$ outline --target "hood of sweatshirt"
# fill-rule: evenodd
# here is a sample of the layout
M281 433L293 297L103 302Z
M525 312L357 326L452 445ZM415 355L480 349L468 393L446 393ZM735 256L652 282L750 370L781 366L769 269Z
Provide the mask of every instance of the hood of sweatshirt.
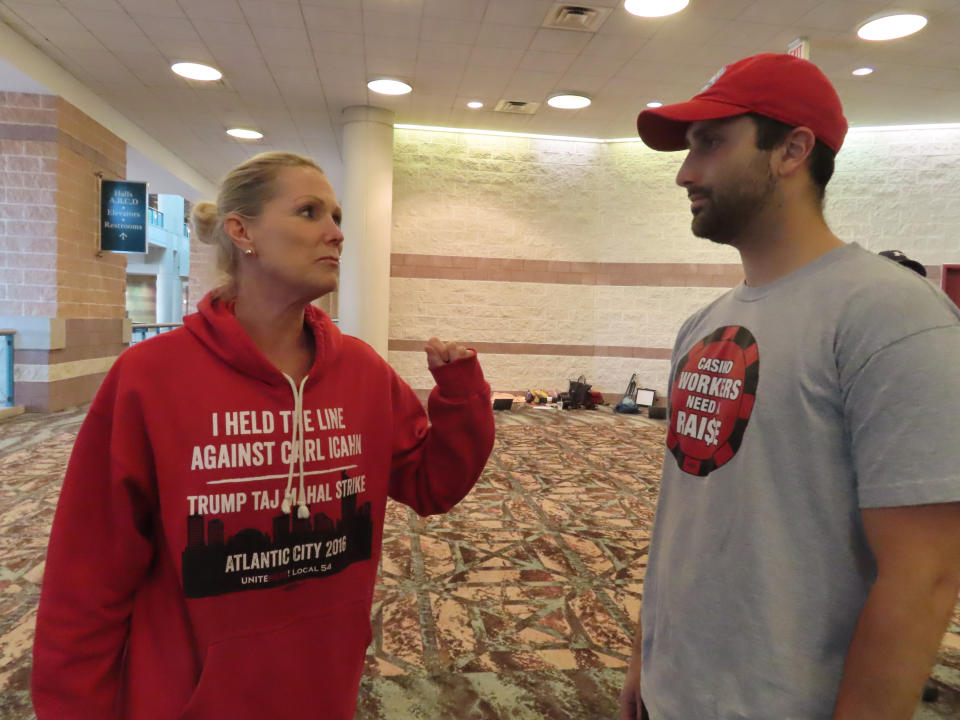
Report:
M288 386L291 392L291 409L293 413L289 439L292 445L282 508L283 514L290 514L295 504L299 520L309 518L309 510L306 499L304 466L304 441L303 400L306 390L320 379L324 369L342 352L343 336L327 314L309 303L304 309L304 321L312 333L315 344L315 358L310 370L299 384L271 364L250 338L235 316L232 304L218 300L211 291L198 304L198 312L184 317L184 325L211 353L240 373L272 386ZM298 487L294 487L295 474L299 480Z
M285 386L289 385L289 378L269 362L242 327L234 314L232 304L216 299L211 291L198 304L197 313L184 316L184 326L213 354L240 373L270 385ZM306 388L316 382L324 370L342 351L343 337L339 329L326 313L309 303L304 309L304 318L313 335L316 350L315 359L306 379Z

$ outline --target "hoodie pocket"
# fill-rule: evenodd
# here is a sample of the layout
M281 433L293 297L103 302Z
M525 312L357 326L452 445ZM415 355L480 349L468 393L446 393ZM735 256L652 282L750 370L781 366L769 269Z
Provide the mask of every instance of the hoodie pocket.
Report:
M366 649L372 637L368 611L363 604L353 604L251 634L232 637L213 643L209 646L198 684L180 716L180 720L261 720L265 718L309 716L332 720L353 720Z

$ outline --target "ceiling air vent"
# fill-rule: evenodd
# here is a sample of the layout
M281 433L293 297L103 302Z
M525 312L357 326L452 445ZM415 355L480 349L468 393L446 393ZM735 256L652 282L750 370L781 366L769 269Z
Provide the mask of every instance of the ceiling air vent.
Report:
M495 107L493 111L518 114L526 114L530 115L535 114L539 107L540 103L513 100L500 100Z
M557 2L551 9L541 27L596 33L613 10L608 7L595 7L584 5L571 5Z

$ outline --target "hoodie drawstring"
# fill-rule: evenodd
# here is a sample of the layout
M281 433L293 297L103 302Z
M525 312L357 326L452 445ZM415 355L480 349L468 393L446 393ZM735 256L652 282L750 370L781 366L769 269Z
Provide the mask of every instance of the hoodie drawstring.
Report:
M299 389L291 377L284 374L292 389L294 398L294 410L291 435L291 451L287 484L282 503L282 511L286 514L290 513L294 500L298 505L298 519L309 519L309 509L306 502L303 461L304 452L303 419L303 392L307 377L306 375L301 382ZM292 483L295 463L299 463L299 498L292 488Z

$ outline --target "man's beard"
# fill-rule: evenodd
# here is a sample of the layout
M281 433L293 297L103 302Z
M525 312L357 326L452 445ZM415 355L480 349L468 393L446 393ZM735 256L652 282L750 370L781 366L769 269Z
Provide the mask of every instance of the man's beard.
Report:
M710 191L698 188L690 188L689 193L705 196L706 201L693 217L692 224L693 234L719 244L735 244L758 214L769 204L775 193L777 182L768 165L766 155L761 155L755 167L745 169L738 178L724 182L724 186Z

